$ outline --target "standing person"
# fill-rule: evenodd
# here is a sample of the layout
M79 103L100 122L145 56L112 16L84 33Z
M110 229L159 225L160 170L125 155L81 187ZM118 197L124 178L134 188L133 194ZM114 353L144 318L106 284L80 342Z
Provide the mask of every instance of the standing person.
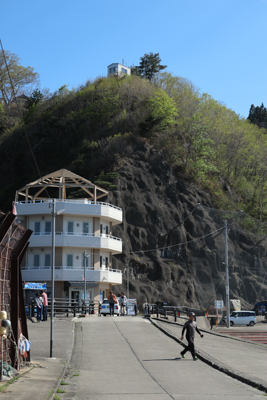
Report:
M137 304L135 300L134 304L134 308L135 316L137 316L138 312Z
M120 315L123 316L125 315L125 310L127 299L124 293L125 292L122 292L120 297L119 298L118 302L119 300L120 311Z
M35 301L37 308L37 322L40 323L42 318L42 314L43 304L42 306L43 300L41 294L42 293L36 293Z
M47 321L47 309L48 303L47 294L42 290L41 289L41 293L43 301L43 321Z
M195 330L201 337L205 336L198 330L197 323L194 321L195 317L195 313L191 312L189 315L189 319L184 325L182 331L181 340L183 340L184 331L186 330L186 338L188 342L188 346L180 353L183 359L184 357L185 359L185 352L190 351L192 355L193 360L195 361L198 359L196 355L195 350L194 344Z
M143 307L145 315L148 315L148 304L146 300L143 304Z
M114 315L114 304L117 303L117 299L115 295L112 291L110 291L110 295L108 297L110 312L110 316Z
M210 330L212 330L214 325L214 318L212 317L208 318L210 319Z

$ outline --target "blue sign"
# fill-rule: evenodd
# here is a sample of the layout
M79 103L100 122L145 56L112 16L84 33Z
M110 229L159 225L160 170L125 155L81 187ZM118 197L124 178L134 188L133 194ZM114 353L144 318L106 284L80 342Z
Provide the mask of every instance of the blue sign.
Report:
M46 283L36 283L28 282L24 284L24 289L29 289L40 290L44 290L48 289L46 287Z

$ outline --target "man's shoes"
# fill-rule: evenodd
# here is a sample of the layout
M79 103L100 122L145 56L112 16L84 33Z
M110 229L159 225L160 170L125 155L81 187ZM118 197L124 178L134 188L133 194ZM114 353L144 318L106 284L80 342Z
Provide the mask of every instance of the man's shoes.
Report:
M180 354L182 358L185 358L185 354L184 354L181 352Z
M199 360L198 359L198 357L196 356L192 359L195 361Z

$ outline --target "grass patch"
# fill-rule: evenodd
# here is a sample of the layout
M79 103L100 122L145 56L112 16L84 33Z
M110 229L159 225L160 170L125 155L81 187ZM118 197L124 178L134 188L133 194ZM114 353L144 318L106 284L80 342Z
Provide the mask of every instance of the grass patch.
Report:
M73 378L75 376L80 376L80 374L73 374Z
M69 383L68 383L61 381L60 385L69 385Z
M59 388L57 389L57 393L66 393L66 391L62 390Z
M60 397L57 395L55 395L54 398L54 400L60 400Z
M15 377L8 381L4 384L1 386L0 387L0 392L4 391L4 390L7 386L11 384L15 381L19 379L20 376L16 376L18 377Z

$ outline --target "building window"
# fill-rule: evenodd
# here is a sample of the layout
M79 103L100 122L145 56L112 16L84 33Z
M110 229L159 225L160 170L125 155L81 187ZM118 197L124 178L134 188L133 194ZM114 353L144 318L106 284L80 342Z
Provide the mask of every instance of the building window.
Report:
M109 72L112 73L116 73L117 72L117 68L113 67L109 69Z
M73 221L68 221L67 226L67 234L73 234L74 232L74 225Z
M39 254L35 254L34 257L34 267L39 267L40 265L40 255Z
M109 226L107 226L100 224L100 234L109 234Z
M45 224L45 234L47 235L51 234L51 221L46 221Z
M86 268L89 268L89 260L90 256L87 255L87 257L85 257L85 264ZM84 259L84 256L83 257Z
M67 267L73 267L73 255L71 254L67 254Z
M100 269L102 269L103 258L104 257L100 256Z
M106 269L110 268L109 267L109 258L107 257L105 258L106 262Z
M49 254L45 254L45 267L50 267L51 265L51 255Z
M123 68L121 68L121 72L125 74L127 74L127 69Z
M89 232L89 223L87 222L83 222L83 235L87 235Z
M35 235L40 235L40 222L35 222Z

